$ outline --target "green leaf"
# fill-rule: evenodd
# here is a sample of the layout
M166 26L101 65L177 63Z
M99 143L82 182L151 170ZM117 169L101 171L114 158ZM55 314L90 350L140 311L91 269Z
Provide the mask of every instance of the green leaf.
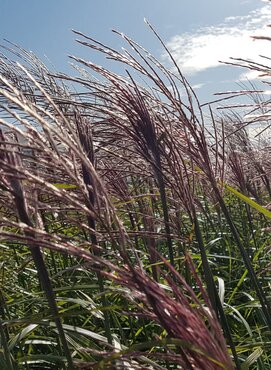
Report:
M9 344L9 350L11 350L23 339L28 336L28 334L34 330L38 325L36 324L31 324L29 325L23 329L17 334L12 338Z
M233 194L237 196L237 197L245 202L253 208L267 217L271 219L271 212L267 209L260 205L256 202L250 198L241 193L237 190L230 186L226 184L224 184L225 189L229 191Z
M108 341L106 337L92 331L82 328L75 326L64 324L63 325L64 330L70 331L96 340L103 343L108 343ZM55 328L56 326L54 322L50 322L49 324L50 326Z
M61 183L53 183L52 185L59 189L76 189L77 187L76 185Z
M253 353L249 355L247 359L243 362L241 366L241 370L249 370L250 366L254 364L262 354L263 353L263 349L259 347L253 352Z

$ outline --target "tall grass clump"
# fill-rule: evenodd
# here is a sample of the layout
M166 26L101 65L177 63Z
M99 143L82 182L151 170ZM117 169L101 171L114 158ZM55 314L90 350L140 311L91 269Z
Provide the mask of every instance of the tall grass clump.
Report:
M268 102L253 105L254 122L246 122L241 115L231 111L218 115L211 107L207 114L161 39L149 25L171 60L174 68L168 69L146 50L128 37L115 31L129 47L120 52L74 30L78 42L92 52L102 53L106 58L123 66L123 75L74 56L70 57L77 72L75 76L51 72L33 54L7 42L0 57L0 238L1 242L0 339L1 343L0 362L3 369L218 369L268 369L270 365L270 338L271 324L269 266L269 221L271 214L267 206L270 201L269 160L264 147L255 146L246 127L267 114L256 110L265 106L268 111ZM247 90L241 94L257 96Z

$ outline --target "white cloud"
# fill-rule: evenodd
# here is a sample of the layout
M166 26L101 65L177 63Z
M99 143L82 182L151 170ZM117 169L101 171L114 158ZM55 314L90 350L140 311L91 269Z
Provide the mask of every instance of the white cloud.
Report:
M205 83L199 83L191 86L193 90L199 89L206 85Z
M271 37L271 27L266 27L270 23L271 11L271 7L266 5L255 10L244 16L237 16L227 17L220 25L203 27L192 33L187 33L174 36L167 44L174 57L185 74L192 75L212 67L217 67L221 65L220 61L228 61L229 57L233 57L256 60L260 54L265 54L266 50L270 49L270 41L259 40L255 41L251 36L267 36Z
M271 76L264 75L260 72L252 70L250 70L243 73L239 76L239 81L250 81L263 78L266 82L267 81L271 79Z

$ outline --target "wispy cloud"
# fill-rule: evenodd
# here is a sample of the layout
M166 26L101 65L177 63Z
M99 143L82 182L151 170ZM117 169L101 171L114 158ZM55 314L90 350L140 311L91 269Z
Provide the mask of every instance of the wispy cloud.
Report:
M194 89L193 90L199 89L206 85L206 83L200 83L190 86Z
M263 35L271 37L271 28L266 26L270 23L271 11L271 6L264 5L259 8L250 12L249 14L242 16L237 16L227 17L224 22L215 26L209 26L201 28L192 33L187 33L175 36L169 41L167 45L184 73L188 75L192 75L209 68L221 66L220 61L228 61L230 57L243 57L241 58L256 60L260 54L265 54L265 51L270 49L271 44L267 41L254 41L250 36L256 36Z

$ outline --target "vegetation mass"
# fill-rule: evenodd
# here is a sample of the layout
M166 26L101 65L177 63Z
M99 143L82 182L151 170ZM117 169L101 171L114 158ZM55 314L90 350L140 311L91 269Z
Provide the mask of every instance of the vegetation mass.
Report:
M202 105L159 36L149 24L150 29L168 54L173 67L167 68L146 50L125 35L117 33L127 43L128 49L119 52L77 31L77 42L123 67L123 75L72 55L76 76L52 72L32 53L10 43L6 44L0 57L0 263L1 270L0 301L0 369L142 369L155 370L176 369L205 370L258 369L271 369L270 235L270 213L268 206L271 198L269 145L267 138L270 101L252 86L244 90L218 97L215 103ZM265 76L270 76L270 68L265 64L239 59L231 63L257 71ZM240 107L238 102L225 110L225 104L236 96L245 96L247 101ZM251 129L257 125L257 141L252 137ZM221 113L216 109L218 101L224 108Z

